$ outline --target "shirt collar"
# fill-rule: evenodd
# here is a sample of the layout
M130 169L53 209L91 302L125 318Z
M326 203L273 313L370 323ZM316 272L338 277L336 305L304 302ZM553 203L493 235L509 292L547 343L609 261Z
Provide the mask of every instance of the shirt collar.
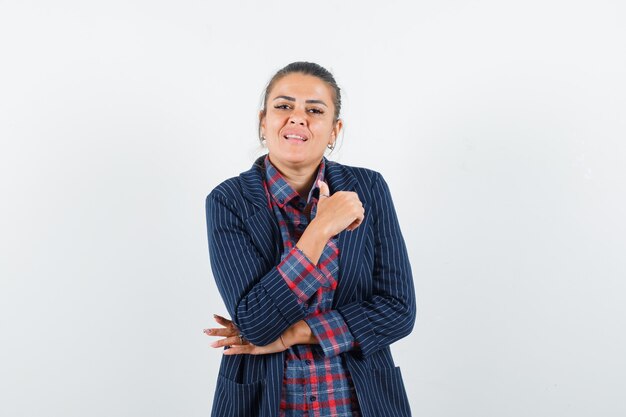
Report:
M287 182L282 175L271 163L268 155L267 154L264 161L265 165L265 177L270 195L279 207L283 208L287 204L293 201L296 205L301 199L299 195ZM305 205L313 198L317 199L319 194L318 180L324 181L324 176L326 164L325 158L323 157L319 166L316 178L308 195Z

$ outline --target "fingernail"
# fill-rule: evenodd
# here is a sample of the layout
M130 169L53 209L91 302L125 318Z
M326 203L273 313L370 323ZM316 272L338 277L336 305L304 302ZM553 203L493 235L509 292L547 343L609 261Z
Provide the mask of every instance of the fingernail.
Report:
M204 333L208 334L212 334L213 333L213 329L204 329Z
M210 344L210 348L211 347L215 348L218 347L218 342L214 342Z

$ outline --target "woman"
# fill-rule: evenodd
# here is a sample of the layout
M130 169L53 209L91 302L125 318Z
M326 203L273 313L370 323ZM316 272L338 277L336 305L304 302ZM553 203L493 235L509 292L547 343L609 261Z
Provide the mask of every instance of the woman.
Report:
M266 88L263 107L259 115L259 134L269 153L258 159L251 169L218 185L207 197L206 204L209 249L213 274L232 321L216 316L216 321L224 327L205 329L206 334L223 337L213 343L213 347L224 348L212 413L214 417L237 416L340 416L351 417L410 416L410 411L399 368L394 365L389 345L410 333L415 321L415 299L410 265L387 184L379 173L367 169L345 166L325 159L325 151L334 147L343 123L339 117L341 103L340 90L331 74L319 65L306 62L295 62L278 71Z

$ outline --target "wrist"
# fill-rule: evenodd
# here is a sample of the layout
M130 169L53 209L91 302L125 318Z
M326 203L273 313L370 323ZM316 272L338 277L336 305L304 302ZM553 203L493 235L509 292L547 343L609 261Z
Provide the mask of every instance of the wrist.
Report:
M306 256L312 264L317 265L320 257L327 243L332 235L327 232L325 226L315 219L313 219L296 244L296 245Z
M294 324L285 331L282 336L282 340L286 347L290 347L297 344L308 344L317 343L308 324L304 320L300 320L300 321Z
M332 231L330 230L330 226L325 224L324 222L317 217L315 217L310 223L305 232L310 230L310 232L314 235L315 239L319 241L324 241L324 245L333 235Z
M281 333L280 337L279 337L281 342L285 349L286 351L289 347L285 342L283 335Z
M283 344L286 348L289 348L294 345L298 343L297 340L296 334L294 331L294 327L293 325L284 331L280 338Z

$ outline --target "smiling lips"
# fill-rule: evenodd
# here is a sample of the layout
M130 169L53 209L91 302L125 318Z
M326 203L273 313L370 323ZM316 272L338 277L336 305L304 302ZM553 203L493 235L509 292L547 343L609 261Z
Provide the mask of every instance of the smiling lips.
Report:
M283 137L288 140L298 140L302 142L304 142L308 140L308 136L305 134L301 132L297 132L289 131L284 134Z

